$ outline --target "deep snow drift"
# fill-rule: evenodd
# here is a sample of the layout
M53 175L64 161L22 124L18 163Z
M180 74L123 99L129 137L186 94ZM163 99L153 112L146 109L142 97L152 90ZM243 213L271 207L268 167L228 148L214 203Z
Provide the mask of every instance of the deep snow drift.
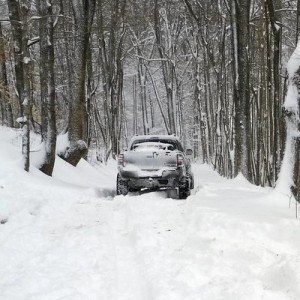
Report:
M196 187L192 195L186 200L172 200L163 192L114 197L116 170L115 164L94 168L84 161L75 169L58 158L53 178L47 177L32 166L30 174L22 171L20 140L20 133L0 126L0 300L7 300L151 300L248 300L283 300L300 299L300 221L295 219L295 208L289 208L289 199L271 190L253 186L241 177L231 180L223 179L208 166L194 164Z

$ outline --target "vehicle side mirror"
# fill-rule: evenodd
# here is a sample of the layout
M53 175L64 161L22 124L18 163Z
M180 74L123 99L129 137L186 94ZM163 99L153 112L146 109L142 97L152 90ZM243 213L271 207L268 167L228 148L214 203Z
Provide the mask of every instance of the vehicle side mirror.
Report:
M186 149L186 154L188 157L192 157L193 153L193 150L191 149Z

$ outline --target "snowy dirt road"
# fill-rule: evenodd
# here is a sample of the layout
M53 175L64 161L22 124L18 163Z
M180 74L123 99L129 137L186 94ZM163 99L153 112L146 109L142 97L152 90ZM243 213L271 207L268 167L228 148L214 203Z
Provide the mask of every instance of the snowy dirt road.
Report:
M298 283L300 279L299 242L296 241L299 231L299 222L291 218L291 212L272 202L272 197L265 197L268 191L261 188L254 187L241 178L230 181L219 177L206 166L196 166L197 191L185 201L167 199L165 193L155 193L136 196L119 196L115 198L113 212L115 225L114 229L118 242L117 261L127 261L119 270L119 275L125 274L119 278L119 299L231 299L297 299L300 294Z
M103 167L97 170L83 162L75 169L58 159L54 178L50 178L33 169L30 174L23 172L17 162L13 162L14 148L0 149L0 291L0 300L222 300L285 300L300 299L300 222L294 218L294 209L288 207L288 200L270 190L252 186L241 177L231 180L220 177L208 166L197 164L193 165L197 187L187 200L176 200L168 198L166 193L131 194L127 196L114 196L115 166Z

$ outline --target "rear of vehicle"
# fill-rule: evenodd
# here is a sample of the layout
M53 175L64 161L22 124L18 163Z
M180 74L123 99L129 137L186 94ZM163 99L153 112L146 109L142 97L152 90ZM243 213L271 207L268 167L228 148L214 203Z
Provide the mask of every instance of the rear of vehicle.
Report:
M189 194L191 186L192 176L190 169L190 165L187 161L182 147L178 139L173 136L138 136L133 138L129 145L129 149L120 154L118 162L118 167L119 171L117 181L117 194L126 194L130 191L137 191L145 189L151 190L166 189L178 189L181 198L186 198Z

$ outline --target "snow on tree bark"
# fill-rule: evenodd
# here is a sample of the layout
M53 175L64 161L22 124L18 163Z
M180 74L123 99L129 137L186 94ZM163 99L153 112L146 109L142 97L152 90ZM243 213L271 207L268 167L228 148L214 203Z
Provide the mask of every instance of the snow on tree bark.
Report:
M22 122L20 124L22 127L22 153L24 161L24 169L29 172L30 158L30 128L29 123L31 119L31 95L30 91L31 89L30 80L31 64L30 55L28 47L29 33L29 4L28 0L17 1L13 0L8 1L9 14L12 30L14 42L15 73L17 94L20 105L20 113Z
M299 102L300 76L300 44L299 42L289 61L287 66L288 78L288 83L287 92L283 108L285 114L286 126L287 135L284 155L280 171L279 177L277 182L276 189L285 194L290 194L291 190L295 196L299 196L299 188L296 184L294 175L299 172L295 168L295 158L297 143L297 139L299 139Z
M26 0L21 0L20 3L20 8L22 23L22 50L23 68L24 88L23 95L24 97L22 102L24 119L25 121L23 125L22 136L22 151L24 162L24 167L25 171L29 171L30 165L30 131L31 109L31 86L30 82L31 62L29 50L28 46L29 34L29 2Z

